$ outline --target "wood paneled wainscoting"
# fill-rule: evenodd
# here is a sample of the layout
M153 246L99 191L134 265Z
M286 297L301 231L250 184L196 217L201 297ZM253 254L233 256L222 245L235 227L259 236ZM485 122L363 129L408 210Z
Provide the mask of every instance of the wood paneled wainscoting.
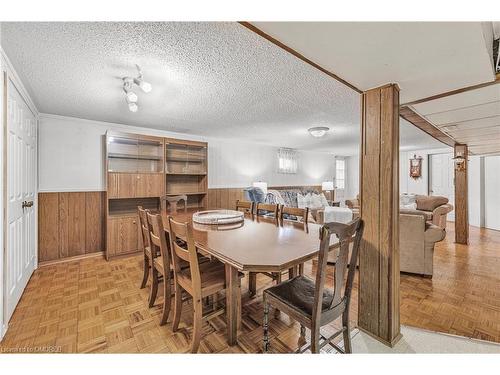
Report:
M88 192L43 192L38 195L39 206L38 223L38 259L40 263L51 262L106 251L106 222L105 218L106 192L102 191L90 191ZM214 188L208 190L207 209L234 209L236 200L244 200L244 188ZM269 187L269 189L286 190L309 189L321 192L321 186L313 185L305 186L281 186Z
M105 250L105 192L98 191L96 192L61 192L39 193L38 198L39 205L38 214L38 259L40 263L59 260L88 254L101 252Z

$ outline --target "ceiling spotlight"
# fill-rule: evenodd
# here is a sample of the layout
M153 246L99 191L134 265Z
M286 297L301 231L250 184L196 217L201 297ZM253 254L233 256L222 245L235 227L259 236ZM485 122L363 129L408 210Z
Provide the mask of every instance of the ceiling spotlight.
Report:
M311 127L313 128L309 128L308 131L311 135L317 138L322 137L329 131L329 128L327 127Z
M133 102L129 102L128 105L129 110L134 113L138 111L138 106L137 104Z
M141 79L137 78L135 78L134 81L135 84L139 86L142 90L143 92L147 93L151 92L152 88L152 86L150 83L146 82Z
M128 89L124 87L124 90L126 94L126 98L128 102L131 102L136 103L138 100L138 96L133 91L129 91Z
M152 91L152 85L149 83L144 81L142 72L139 66L135 65L138 71L138 76L134 78L132 77L123 77L123 90L126 96L126 100L128 107L131 112L138 112L138 95L132 91L134 85L137 85L143 92L148 93Z
M137 78L134 78L134 83L140 87L145 93L149 93L152 89L152 85L150 83L146 82L143 80L143 76L141 68L136 64L137 69L139 74Z

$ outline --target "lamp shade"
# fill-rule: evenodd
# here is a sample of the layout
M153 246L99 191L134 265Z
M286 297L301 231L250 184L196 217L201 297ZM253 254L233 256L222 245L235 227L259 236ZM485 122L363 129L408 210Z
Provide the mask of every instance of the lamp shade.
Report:
M256 182L253 182L253 187L257 187L261 189L264 193L265 194L267 194L267 183L265 182L260 181Z
M324 181L326 182L322 182L322 190L325 191L333 191L334 189L334 185L333 181Z

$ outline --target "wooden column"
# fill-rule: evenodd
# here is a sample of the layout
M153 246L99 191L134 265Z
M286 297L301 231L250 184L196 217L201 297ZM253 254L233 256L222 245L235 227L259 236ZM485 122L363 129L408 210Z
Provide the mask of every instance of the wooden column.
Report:
M455 242L461 244L467 244L469 235L468 226L469 228L468 219L468 150L467 145L459 144L455 144L454 153L457 162L454 168L455 172Z
M399 259L399 89L397 85L391 84L363 92L362 97L362 129L360 189L361 207L361 216L365 223L363 240L360 252L359 278L359 301L358 324L359 328L384 343L391 346L395 344L401 336L400 332Z

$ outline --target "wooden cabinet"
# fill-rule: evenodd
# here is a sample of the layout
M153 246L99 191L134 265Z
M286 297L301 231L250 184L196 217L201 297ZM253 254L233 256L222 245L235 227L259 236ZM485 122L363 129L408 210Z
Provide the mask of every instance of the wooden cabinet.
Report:
M106 237L107 250L106 254L108 259L115 256L133 253L139 250L138 241L137 207L141 206L152 211L160 211L162 199L166 196L181 195L187 195L187 206L200 208L207 207L208 160L207 156L208 144L203 142L165 138L118 132L106 132L106 156L107 190L106 213L107 232Z
M137 174L136 183L136 197L160 197L164 195L163 186L165 177L163 173L159 174L146 173L142 174Z
M163 196L164 177L164 173L108 173L108 196L110 199L123 198L157 197Z
M130 216L112 217L108 219L107 253L107 258L111 257L131 253L138 251L139 247L138 239L139 241L138 232L139 228L138 223L138 216Z
M187 195L187 205L190 207L207 207L207 183L208 179L207 168L207 151L208 145L204 142L191 141L165 138L165 157L166 189L166 195Z
M161 199L165 193L164 154L164 138L117 132L107 132L106 137L107 198L107 258L132 253L139 251L138 240L138 227L137 206L159 211Z

